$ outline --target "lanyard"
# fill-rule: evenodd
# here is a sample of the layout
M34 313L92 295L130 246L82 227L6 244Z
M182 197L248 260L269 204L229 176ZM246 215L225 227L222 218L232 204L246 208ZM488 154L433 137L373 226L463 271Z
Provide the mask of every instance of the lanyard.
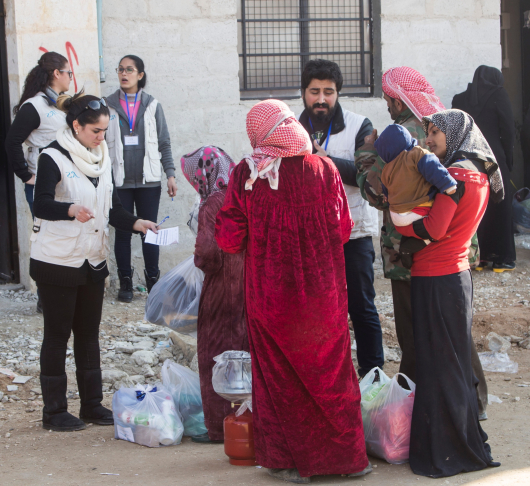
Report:
M131 117L129 109L129 105L126 92L125 94L124 92L126 103L128 120L129 122L130 131L131 135L133 131L134 113L137 100L138 93L138 91L135 96L135 99L133 109L133 113L132 117Z
M332 126L332 122L330 122L330 123L326 139L326 141L324 149L327 153L327 149L329 142L331 131ZM314 131L314 128L310 118L309 117L309 122L312 130Z

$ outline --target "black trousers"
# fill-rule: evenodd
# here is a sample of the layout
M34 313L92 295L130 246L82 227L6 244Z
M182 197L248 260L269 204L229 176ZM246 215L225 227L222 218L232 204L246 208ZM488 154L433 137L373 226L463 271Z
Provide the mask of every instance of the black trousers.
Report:
M395 322L397 338L402 352L402 359L400 365L400 372L406 375L416 384L416 362L414 340L414 334L412 320L411 293L411 281L403 281L391 280ZM480 415L485 412L488 404L488 393L487 384L474 341L471 339L471 359L473 371L478 380L476 389L479 411ZM408 386L405 380L400 377L398 378L400 385L408 389Z
M43 310L44 324L44 336L40 355L41 374L47 376L59 376L64 375L67 343L73 330L74 340L74 352L76 367L79 371L100 369L99 327L101 319L105 279L96 283L90 282L84 285L73 287L68 287L38 283Z
M118 194L124 209L134 214L135 206L136 208L136 214L139 218L152 221L156 223L158 213L161 191L161 186L141 188L129 189L117 189ZM130 277L132 274L131 261L131 244L132 232L116 229L114 250L118 269L123 277ZM145 269L149 277L154 277L158 275L159 267L159 245L146 244L142 237L142 249L144 260Z
M410 454L410 466L415 474L433 477L444 477L484 469L492 462L490 448L486 442L488 437L479 424L476 391L477 379L473 372L471 355L472 297L473 293L471 274L468 270L459 273L435 277L412 277L411 290L416 361L416 390L411 427Z
M384 356L382 344L382 331L378 313L374 302L375 296L373 263L375 259L375 253L371 236L362 238L352 239L344 245L348 299L348 309L353 325L357 348L357 358L359 366L359 374L363 376L375 367L383 368L384 362Z

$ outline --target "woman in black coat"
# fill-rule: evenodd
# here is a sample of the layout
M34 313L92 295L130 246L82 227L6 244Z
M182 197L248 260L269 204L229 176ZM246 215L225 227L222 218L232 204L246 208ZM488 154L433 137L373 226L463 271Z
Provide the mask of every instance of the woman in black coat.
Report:
M466 91L455 96L452 102L452 107L462 110L470 114L480 129L492 149L501 171L505 192L504 200L496 204L490 203L477 231L480 249L480 255L481 261L475 270L482 270L489 262L493 263L493 272L502 272L514 269L516 256L513 232L512 205L513 192L510 180L510 173L513 167L513 154L515 139L515 130L513 113L507 91L503 87L504 80L501 71L496 68L482 65L477 68L474 75L473 82L469 84Z

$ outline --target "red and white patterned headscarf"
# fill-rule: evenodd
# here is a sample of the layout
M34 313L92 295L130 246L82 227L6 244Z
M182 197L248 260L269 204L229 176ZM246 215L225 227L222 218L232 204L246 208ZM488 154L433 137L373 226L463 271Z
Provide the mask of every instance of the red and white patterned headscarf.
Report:
M385 94L390 97L404 102L417 118L421 121L424 116L428 116L446 109L439 99L435 94L434 88L427 81L424 76L417 71L408 67L403 66L389 69L383 74L382 83L382 88Z
M266 100L256 104L248 113L246 121L247 133L253 150L252 154L246 155L245 159L249 166L251 174L245 185L245 190L252 190L252 185L258 177L263 179L268 178L271 189L278 189L278 173L282 158L308 154L312 153L311 141L307 132L298 121L294 114L284 102L277 100Z
M208 197L215 192L221 191L227 187L231 173L236 165L232 159L223 149L213 146L204 146L193 152L183 156L181 160L182 173L199 194L201 198L201 205L205 202Z

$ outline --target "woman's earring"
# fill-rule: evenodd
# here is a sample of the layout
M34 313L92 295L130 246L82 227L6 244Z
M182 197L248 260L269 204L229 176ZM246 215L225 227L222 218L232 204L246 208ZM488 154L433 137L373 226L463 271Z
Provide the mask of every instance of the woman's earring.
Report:
M76 135L78 135L78 130L75 130Z

